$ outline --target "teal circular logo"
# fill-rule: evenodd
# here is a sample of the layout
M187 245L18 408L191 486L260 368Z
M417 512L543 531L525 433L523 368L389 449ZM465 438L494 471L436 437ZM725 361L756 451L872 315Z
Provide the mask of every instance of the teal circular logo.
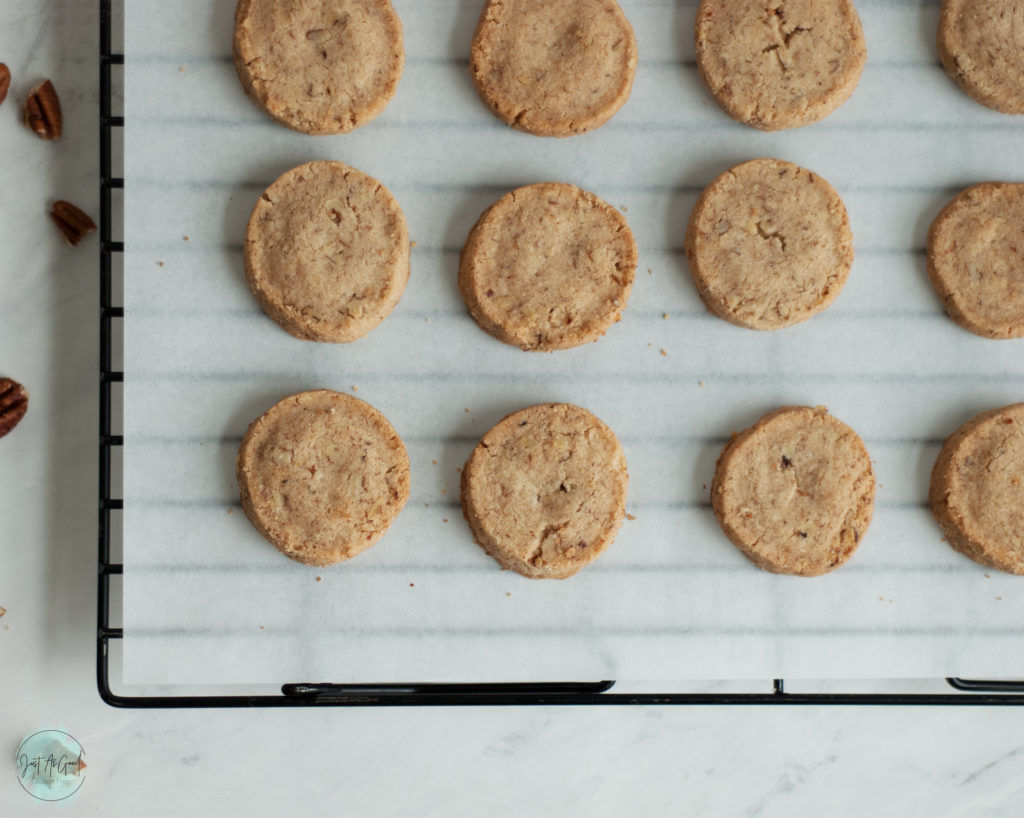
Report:
M61 801L73 795L85 781L81 771L86 767L83 757L83 748L75 738L66 732L55 730L44 730L32 734L23 740L16 753L16 772L22 787L30 796L43 801Z

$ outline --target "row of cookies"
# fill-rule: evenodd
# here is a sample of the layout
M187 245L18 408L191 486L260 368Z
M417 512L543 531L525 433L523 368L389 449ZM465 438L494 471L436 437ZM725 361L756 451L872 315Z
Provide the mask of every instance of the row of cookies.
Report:
M409 458L397 431L375 407L351 396L323 389L297 393L281 400L250 425L238 452L236 470L243 508L254 527L285 555L304 564L326 566L349 560L377 543L401 511L411 492ZM481 438L461 472L462 511L477 544L504 567L530 578L567 578L597 558L613 542L626 513L628 475L625 455L614 432L587 409L564 403L532 406L508 415ZM758 567L776 573L815 577L839 567L853 555L871 523L876 483L869 455L859 435L821 407L781 407L729 440L717 462L711 485L711 502L716 519L729 540ZM1024 575L1024 509L1019 502L1024 465L1024 403L976 415L948 438L933 467L928 504L952 547L984 566Z
M285 173L264 191L251 213L243 246L247 283L269 316L297 338L351 343L375 328L397 305L410 276L410 241L404 214L396 200L378 180L339 162L309 162ZM528 350L564 349L595 340L620 319L633 287L638 260L637 246L624 214L597 196L565 183L542 183L519 188L504 195L481 215L463 246L458 275L459 289L472 316L482 328L502 342ZM686 230L685 249L695 287L709 311L732 323L756 330L774 330L803 321L830 306L847 281L854 259L853 240L847 211L835 189L818 174L779 159L759 159L739 164L719 176L700 194ZM968 188L947 205L933 223L928 240L928 272L951 317L964 328L993 339L1024 336L1024 184L987 183Z
M345 133L378 116L395 93L404 67L403 28L390 0L239 0L236 10L233 47L238 75L247 94L277 122L309 134ZM535 135L563 137L588 132L604 124L622 107L631 92L638 59L634 30L615 0L488 0L484 6L470 47L469 69L481 99L508 125ZM700 0L694 29L697 63L701 75L719 105L733 118L763 131L799 127L822 119L847 100L857 85L867 58L864 34L852 0ZM999 0L944 0L937 41L940 57L949 74L978 102L1007 113L1024 114L1024 13L1018 4Z

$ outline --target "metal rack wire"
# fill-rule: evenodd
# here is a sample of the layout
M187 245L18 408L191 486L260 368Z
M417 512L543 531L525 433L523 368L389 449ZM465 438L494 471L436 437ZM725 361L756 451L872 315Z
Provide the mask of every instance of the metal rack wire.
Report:
M124 251L124 243L112 240L112 192L124 188L124 179L112 174L112 133L125 127L124 117L112 115L112 66L124 66L124 53L114 53L112 42L112 0L99 0L100 22L100 390L99 466L97 684L101 698L112 706L130 708L287 707L330 706L609 705L1024 705L1024 681L945 679L953 693L787 693L783 679L774 679L769 691L744 693L615 693L615 681L521 684L366 684L295 683L283 685L276 695L192 695L170 696L123 695L112 690L110 677L111 641L124 639L124 628L111 626L111 583L123 582L123 564L111 559L111 512L123 512L123 500L112 493L112 453L126 444L123 435L113 434L113 384L124 382L124 374L113 365L114 321L124 318L124 307L113 303L113 259Z

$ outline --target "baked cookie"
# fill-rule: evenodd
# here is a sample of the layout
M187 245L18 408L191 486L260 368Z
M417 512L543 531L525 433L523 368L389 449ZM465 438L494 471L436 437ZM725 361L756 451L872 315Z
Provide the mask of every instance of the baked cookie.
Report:
M773 330L799 323L828 308L845 284L854 260L853 242L847 211L835 190L821 176L783 160L759 159L740 164L720 175L700 194L690 219L684 244L691 274L700 296L710 311L733 324L757 330Z
M237 456L236 471L244 512L258 531L286 556L308 565L327 566L353 558L379 541L409 497L410 467L405 447L394 428L378 410L354 397L322 389L295 394L281 400L248 427Z
M957 324L981 336L996 339L1024 337L1024 184L984 183L967 188L946 205L931 225L927 240L927 268L930 279L950 315Z
M471 314L484 330L505 343L527 350L549 351L577 346L597 339L620 318L633 286L638 258L636 243L623 214L597 196L565 183L541 183L512 190L484 212L472 230L460 255L459 288Z
M543 404L512 413L486 433L469 458L462 473L461 490L462 509L476 542L503 566L530 578L566 579L597 558L613 540L624 518L628 479L625 456L613 431L589 411L570 404Z
M538 135L563 137L584 133L604 125L622 106L630 94L637 63L637 50L633 30L615 0L488 0L481 14L471 46L470 72L482 99L502 121L517 129Z
M273 118L287 127L309 134L332 134L348 132L369 122L382 111L394 95L404 66L403 27L389 0L237 0L233 46L235 66L247 95Z
M1024 114L1024 5L1014 0L943 0L937 39L939 55L946 70L965 92L979 103L998 111L1010 114Z
M805 126L828 116L850 97L860 78L867 56L863 31L852 0L701 0L697 12L695 34L697 62L702 78L719 105L732 118L758 129L769 131Z
M929 496L929 505L947 540L954 549L982 565L1014 574L1024 574L1024 403L980 413L964 424L947 439L933 467Z
M719 457L711 487L712 508L725 535L757 566L773 573L813 576L826 573L847 562L863 537L872 518L875 484L870 458L858 434L820 407L785 407L764 415L755 425L733 437Z
M388 190L378 180L339 162L322 161L306 163L283 174L261 194L248 222L243 252L247 283L270 317L296 338L330 342L353 342L377 326L396 306L408 281L410 249L408 231L402 210Z

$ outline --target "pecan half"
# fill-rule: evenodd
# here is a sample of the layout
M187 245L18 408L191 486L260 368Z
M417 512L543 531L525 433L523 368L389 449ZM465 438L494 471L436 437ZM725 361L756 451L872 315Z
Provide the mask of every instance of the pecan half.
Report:
M11 82L11 74L7 65L3 63L0 63L0 104L2 104L6 98Z
M45 80L31 90L25 102L23 110L23 121L26 126L44 140L55 140L60 138L62 131L62 115L59 99L51 80Z
M57 200L53 205L49 215L59 229L64 240L71 246L76 246L87 234L96 230L97 226L89 216L73 204L63 200Z
M9 378L0 378L0 439L8 434L22 419L27 411L29 396L27 390L20 384Z

